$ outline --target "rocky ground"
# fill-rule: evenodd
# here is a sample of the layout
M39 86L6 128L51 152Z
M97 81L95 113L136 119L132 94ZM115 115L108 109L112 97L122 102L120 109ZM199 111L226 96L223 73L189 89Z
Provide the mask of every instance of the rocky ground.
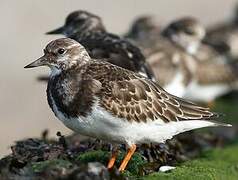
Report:
M11 147L12 153L4 158L0 160L0 179L20 179L24 180L33 179L63 179L61 180L72 179L133 179L137 178L144 179L156 179L160 177L164 179L221 179L225 178L234 179L238 176L238 152L237 129L236 125L232 128L228 129L220 128L216 128L192 132L188 132L180 135L164 144L152 145L141 145L133 157L128 166L127 171L121 174L118 172L117 168L125 153L125 146L121 144L119 157L116 163L116 167L109 172L105 167L110 156L111 150L111 145L100 140L90 139L77 135L65 137L59 132L57 134L58 140L49 139L47 130L42 133L42 137L37 139L27 139L17 142ZM226 105L226 101L221 100L216 103L215 110L226 113L228 119L235 124L237 111L235 110L236 101L231 100ZM158 172L160 167L164 165L176 166L176 169L166 173Z

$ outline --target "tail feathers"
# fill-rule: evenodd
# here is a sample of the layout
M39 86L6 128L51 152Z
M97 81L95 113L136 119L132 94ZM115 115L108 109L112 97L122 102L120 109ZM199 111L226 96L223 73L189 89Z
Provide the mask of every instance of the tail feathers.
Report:
M223 123L207 120L186 120L182 121L176 121L165 123L162 124L155 121L153 121L149 123L144 123L136 124L136 133L134 137L138 142L146 142L148 141L153 142L162 143L176 135L184 132L192 130L206 127L219 126L232 127L230 126L232 125ZM137 139L138 137L140 140Z
M214 126L219 126L228 127L232 127L232 125L230 124L220 122L214 121L209 121L214 123Z
M184 121L172 122L174 127L174 135L178 135L177 134L192 130L206 127L212 127L221 126L226 127L230 127L233 125L229 124L223 123L215 121L201 120L191 120L187 121Z

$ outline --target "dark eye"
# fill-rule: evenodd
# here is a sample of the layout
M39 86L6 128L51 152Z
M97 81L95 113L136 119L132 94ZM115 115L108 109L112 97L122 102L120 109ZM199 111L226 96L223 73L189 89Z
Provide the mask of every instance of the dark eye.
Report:
M62 48L60 48L59 50L58 48L58 52L57 50L58 54L62 54L61 55L65 53L66 50Z

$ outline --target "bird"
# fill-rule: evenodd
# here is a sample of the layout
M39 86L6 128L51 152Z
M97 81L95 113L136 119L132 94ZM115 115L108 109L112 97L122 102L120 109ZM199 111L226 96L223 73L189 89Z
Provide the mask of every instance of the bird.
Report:
M216 59L216 61L220 61L219 58L223 59L230 60L227 55L226 53L229 49L229 46L226 46L227 44L220 45L220 49L218 52L218 47L216 47L210 46L204 43L204 39L206 34L206 30L204 26L195 18L191 17L183 17L173 21L163 30L162 34L170 40L175 45L180 48L187 53L192 55L196 57L199 61L208 61Z
M182 17L172 21L162 32L162 35L168 38L172 42L180 48L184 50L189 54L193 54L196 53L199 48L201 44L202 39L204 38L206 33L205 29L202 25L196 18L190 17Z
M195 101L203 102L211 104L216 98L229 92L237 88L238 76L238 63L229 59L226 55L223 55L217 52L211 47L204 45L202 41L205 35L205 29L199 21L194 18L190 17L184 17L171 22L169 26L161 33L165 36L173 43L178 47L188 54L192 56L190 63L187 63L186 66L190 73L190 81L187 83L189 84L183 97L188 100Z
M220 117L218 113L211 112L208 108L201 107L178 97L171 95L161 88L159 84L139 74L112 64L106 61L102 61L91 58L86 50L81 44L74 40L69 38L61 38L52 41L45 47L43 56L24 67L31 68L42 66L48 66L51 70L47 88L47 97L49 105L57 118L66 126L72 130L80 134L116 143L123 143L128 146L128 150L118 170L123 171L134 153L138 144L145 143L163 143L177 134L194 129L211 126L230 126L232 125L214 121ZM108 164L109 169L113 167L117 156L117 150L115 150Z
M81 43L87 50L92 58L100 58L100 59L104 58L111 63L119 66L142 74L154 80L154 76L150 67L145 60L144 56L141 52L138 47L135 46L127 40L114 34L107 32L105 27L100 17L87 11L79 10L71 13L66 18L64 26L61 27L47 33L48 34L62 34Z
M226 22L223 22L211 25L207 27L207 32L205 37L203 41L204 43L214 47L216 49L221 52L224 52L228 54L232 59L237 60L238 58L238 50L237 46L238 42L238 5L235 6L232 18Z

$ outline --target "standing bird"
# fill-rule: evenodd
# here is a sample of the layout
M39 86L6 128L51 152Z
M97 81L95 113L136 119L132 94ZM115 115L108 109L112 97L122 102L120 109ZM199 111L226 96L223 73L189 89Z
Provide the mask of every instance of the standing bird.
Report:
M119 168L122 172L126 167L128 162L135 151L137 144L146 143L162 143L171 138L177 134L194 129L211 126L232 126L230 125L212 121L220 116L216 113L210 112L208 108L201 107L170 94L163 90L158 84L139 74L122 68L104 61L96 60L91 58L84 47L76 41L68 38L64 38L51 41L44 50L44 55L24 68L31 68L41 66L46 66L50 67L51 71L47 89L48 102L56 117L62 121L67 127L80 134L117 143L124 143L129 147L128 151ZM108 164L108 168L113 168L117 153L115 150Z
M76 11L69 14L66 19L64 26L52 31L51 31L46 34L64 34L65 36L75 40L82 44L86 48L89 53L91 57L103 59L103 58L113 64L144 75L151 79L153 78L153 74L150 68L146 62L145 58L139 49L135 46L125 39L113 34L107 32L102 22L101 18L91 13L84 11Z
M185 93L184 98L194 101L208 102L212 102L215 98L225 94L229 92L234 89L237 89L238 75L238 63L230 60L224 55L219 54L215 50L210 47L203 44L202 40L205 35L205 29L196 19L190 18L182 18L175 21L170 24L167 29L163 31L163 35L167 37L173 43L178 47L184 50L188 54L192 55L195 58L192 58L190 64L188 63L187 70L188 68L191 76L188 88L187 88Z

